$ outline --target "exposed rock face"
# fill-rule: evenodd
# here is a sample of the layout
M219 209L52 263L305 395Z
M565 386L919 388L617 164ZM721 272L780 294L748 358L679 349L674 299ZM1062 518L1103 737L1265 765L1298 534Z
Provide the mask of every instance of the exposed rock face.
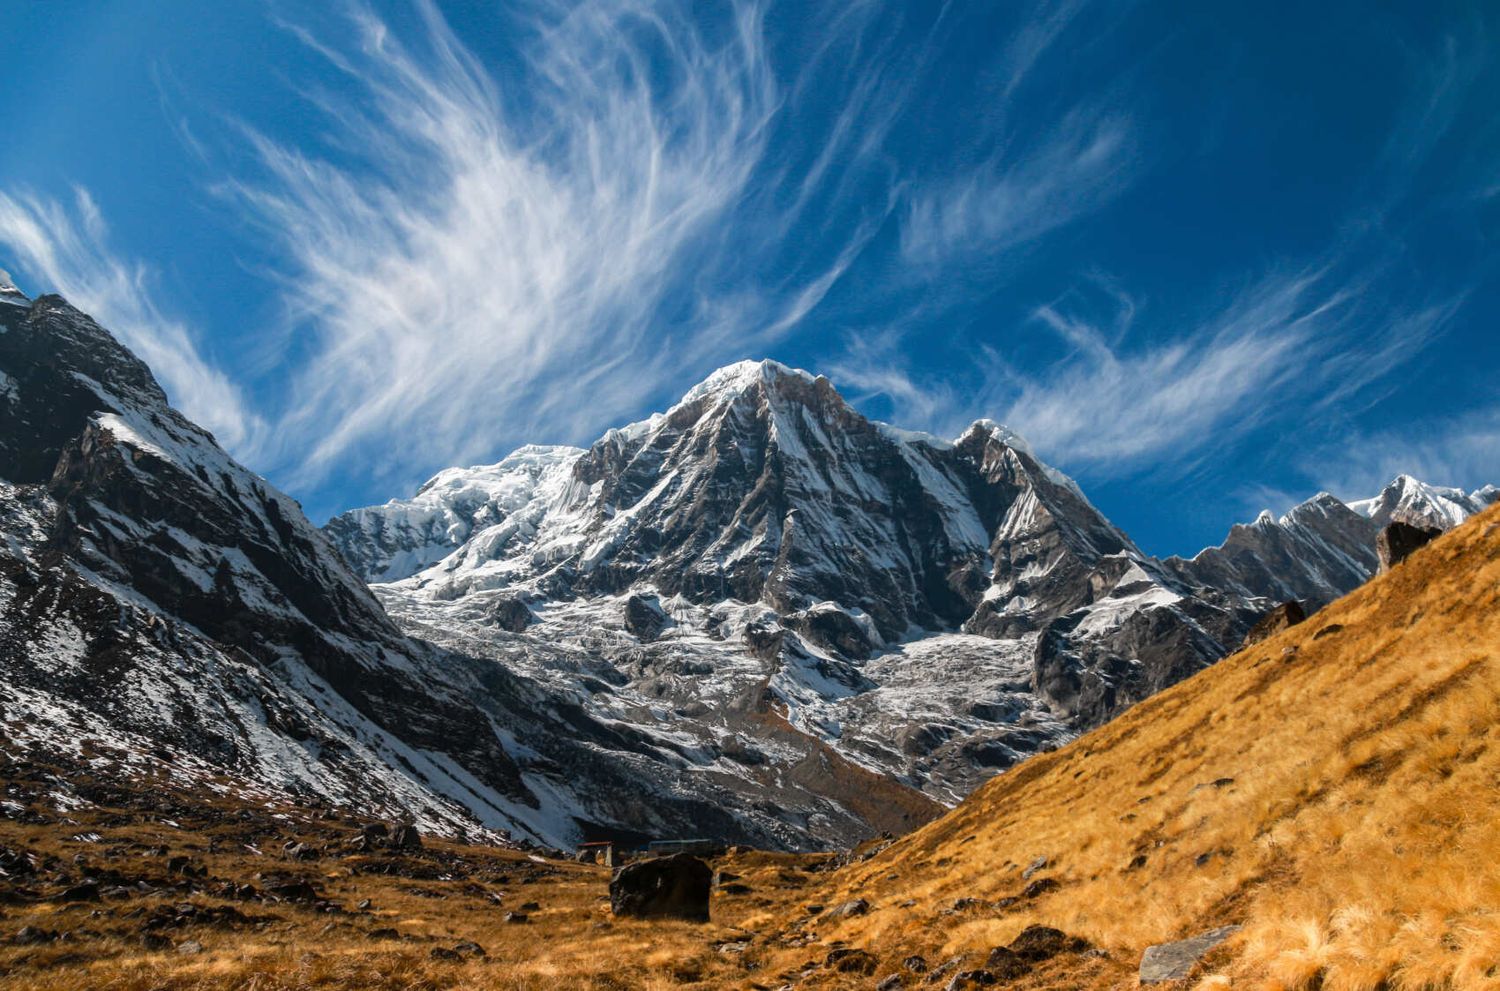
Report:
M498 600L490 607L489 614L491 620L497 628L513 633L522 633L535 620L535 616L521 598L506 597Z
M654 858L629 864L616 871L610 882L610 905L615 916L647 918L671 918L703 922L709 921L709 907L713 872L705 862L688 854L676 854L671 856Z
M1143 956L1139 970L1139 981L1143 984L1185 979L1189 977L1194 967L1201 958L1239 930L1240 926L1226 926L1214 929L1185 940L1148 947Z
M631 595L626 599L624 614L624 626L627 631L642 641L650 641L656 639L668 622L668 617L656 601L637 595Z
M1387 524L1380 532L1377 539L1377 553L1380 573L1385 573L1412 553L1441 534L1440 530L1436 528L1416 525L1397 520Z
M1375 525L1367 515L1323 494L1276 521L1267 515L1191 561L1155 561L1100 514L1072 481L1040 461L1020 437L989 421L978 421L953 443L871 422L847 405L826 379L770 362L747 362L718 371L665 413L608 433L587 449L527 447L494 466L441 472L412 499L344 514L327 527L404 628L529 673L607 719L691 737L730 775L744 775L746 754L763 755L757 767L819 790L827 749L951 803L987 777L1195 672L1237 647L1274 602L1303 600L1316 607L1360 584L1375 570ZM526 644L502 644L471 618L495 597L528 597L545 619L528 630ZM1437 490L1399 481L1387 501L1410 512L1447 498Z
M1294 601L1284 603L1269 612L1258 621L1247 634L1241 646L1242 649L1269 638L1305 620L1307 615L1299 603Z

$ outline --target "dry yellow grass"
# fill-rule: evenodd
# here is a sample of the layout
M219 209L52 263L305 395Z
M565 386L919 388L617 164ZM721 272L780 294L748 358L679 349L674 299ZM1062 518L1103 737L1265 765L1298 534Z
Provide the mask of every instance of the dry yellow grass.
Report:
M237 883L276 870L312 877L344 912L325 915L305 905L225 902L202 891L69 906L44 892L0 905L0 986L48 991L423 989L867 988L899 972L906 987L933 986L900 966L909 954L981 967L987 953L1035 923L1056 926L1106 952L1060 954L1005 986L1023 988L1132 987L1144 947L1233 922L1245 928L1206 959L1191 983L1203 991L1233 988L1340 991L1500 987L1500 511L1497 506L1303 624L1243 652L1131 710L1107 726L994 780L953 812L850 867L826 872L822 858L742 852L719 864L741 875L750 893L716 896L712 925L611 921L605 903L606 871L501 851L439 843L385 875L382 858L338 855L306 863L253 856L240 843L254 833L268 852L289 836L325 843L351 834L353 823L297 809L192 809L193 795L170 796L177 830L153 821L161 810L127 799L72 813L77 822L0 823L0 843L58 855L64 868L79 851L123 870L161 869L139 850L163 842ZM170 936L203 943L201 954L149 951L142 946L141 913L184 899L277 918L225 928L189 924ZM865 949L878 960L872 974L841 972L825 963L831 949ZM31 947L10 942L23 924L72 932L75 938ZM869 900L869 914L836 921L812 909L856 898ZM464 939L481 944L488 955L455 963L431 955ZM531 900L542 906L525 926L504 923L503 913ZM87 827L104 841L79 847L67 835ZM1026 897L1027 886L1041 879L1057 885ZM1041 856L1048 862L1028 880L1022 870ZM395 928L404 939L370 938L381 928Z
M1384 988L1500 988L1500 509L1495 507L1299 626L1231 658L1137 707L1098 731L991 782L950 814L837 877L833 898L864 896L874 911L822 935L886 949L952 953L989 950L1032 922L1049 924L1092 941L1130 968L1101 968L1087 984L1126 981L1145 947L1232 922L1245 929L1209 960L1207 987L1373 991ZM1059 888L999 911L943 915L943 907L960 897L993 899L1020 894L1022 868L1042 856Z

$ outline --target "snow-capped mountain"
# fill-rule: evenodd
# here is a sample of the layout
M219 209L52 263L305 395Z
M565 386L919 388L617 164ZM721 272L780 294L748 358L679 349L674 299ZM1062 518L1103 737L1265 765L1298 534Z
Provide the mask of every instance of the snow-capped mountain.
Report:
M1491 484L1467 493L1462 489L1429 485L1403 473L1374 497L1349 503L1351 509L1372 522L1377 528L1393 521L1400 521L1442 530L1450 529L1500 499L1500 489Z
M1070 479L1039 461L1019 436L983 420L952 442L870 421L849 406L825 378L764 360L721 368L664 414L605 434L588 449L526 447L496 465L442 472L411 498L337 516L325 529L407 630L423 637L493 657L573 695L599 717L670 725L707 747L731 733L738 747L757 747L768 715L867 768L950 801L991 774L1226 654L1264 607L1190 586L1143 553L1096 511ZM602 690L588 661L606 663L618 677Z
M1375 569L1374 539L1386 510L1357 511L1321 495L1276 522L1267 515L1191 561L1152 559L1094 508L1070 479L1039 460L1021 437L990 421L979 420L953 442L871 421L846 404L828 379L766 360L720 368L664 413L607 433L588 448L524 447L496 465L444 470L409 499L352 511L329 521L326 531L408 632L526 673L601 718L683 736L694 748L772 766L807 767L809 740L867 769L951 802L991 774L1185 677L1234 649L1257 617L1288 598L1316 606L1362 583ZM1411 492L1368 502L1466 516L1484 498L1397 481Z
M828 753L818 788L761 775L753 765L698 751L679 733L646 734L635 724L600 720L572 694L557 692L489 659L433 646L403 634L296 503L229 458L206 432L173 411L148 369L94 322L54 295L32 301L9 289L0 308L0 691L3 746L36 759L61 748L112 773L196 775L208 786L261 788L393 817L411 816L430 829L481 829L561 845L595 833L647 836L706 835L776 847L848 842L877 829L907 827L936 806L893 783L883 794L873 776Z
M1472 492L1429 485L1407 475L1400 475L1372 498L1345 503L1325 491L1302 503L1278 519L1266 510L1253 523L1234 526L1223 544L1203 550L1191 559L1171 558L1163 563L1182 580L1247 596L1258 596L1277 601L1300 601L1304 606L1319 607L1357 587L1377 571L1375 540L1382 527L1396 520L1446 531L1500 498L1500 489L1490 485Z

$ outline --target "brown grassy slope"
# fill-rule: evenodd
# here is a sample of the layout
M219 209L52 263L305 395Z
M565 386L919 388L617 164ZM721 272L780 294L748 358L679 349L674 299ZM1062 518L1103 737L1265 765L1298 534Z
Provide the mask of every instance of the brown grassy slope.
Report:
M1500 988L1500 511L1497 506L1306 622L1226 660L1062 749L992 781L950 814L837 876L828 898L868 898L872 912L818 933L879 951L884 974L907 952L981 954L1033 923L1049 923L1108 950L1113 965L1080 963L1068 986L1127 982L1144 947L1229 923L1244 923L1245 930L1207 963L1213 984L1349 991L1386 988ZM986 905L944 914L957 898L1000 900L1022 893L1021 870L1040 856L1050 863L1030 880L1054 878L1057 889L1004 907Z
M240 797L139 781L101 781L86 768L8 756L0 745L0 795L9 806L0 822L0 988L39 991L561 991L711 991L740 984L755 964L742 918L766 913L815 883L820 856L744 853L735 862L746 888L718 892L711 924L611 918L607 900L609 870L514 851L428 839L421 850L353 852L346 844L363 820L336 812L280 803L247 803ZM58 810L45 796L56 781L70 781L86 799ZM101 895L77 901L69 893L88 876L101 880ZM305 881L317 898L280 897L278 884ZM321 852L305 861L282 852L287 842L302 842Z

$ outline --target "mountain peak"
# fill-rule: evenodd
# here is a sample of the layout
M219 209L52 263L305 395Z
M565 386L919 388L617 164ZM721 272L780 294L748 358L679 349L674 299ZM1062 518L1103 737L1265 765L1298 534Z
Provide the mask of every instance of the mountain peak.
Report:
M29 305L30 300L14 283L9 273L5 269L0 269L0 303L8 303L18 305Z
M719 368L683 396L682 403L688 403L711 395L740 394L760 383L772 383L788 379L798 380L810 384L815 383L821 377L801 369L794 368L771 359L741 361Z
M977 436L995 441L1033 457L1035 456L1030 444L1020 435L1008 427L988 418L976 419L960 436L957 443L973 436Z

